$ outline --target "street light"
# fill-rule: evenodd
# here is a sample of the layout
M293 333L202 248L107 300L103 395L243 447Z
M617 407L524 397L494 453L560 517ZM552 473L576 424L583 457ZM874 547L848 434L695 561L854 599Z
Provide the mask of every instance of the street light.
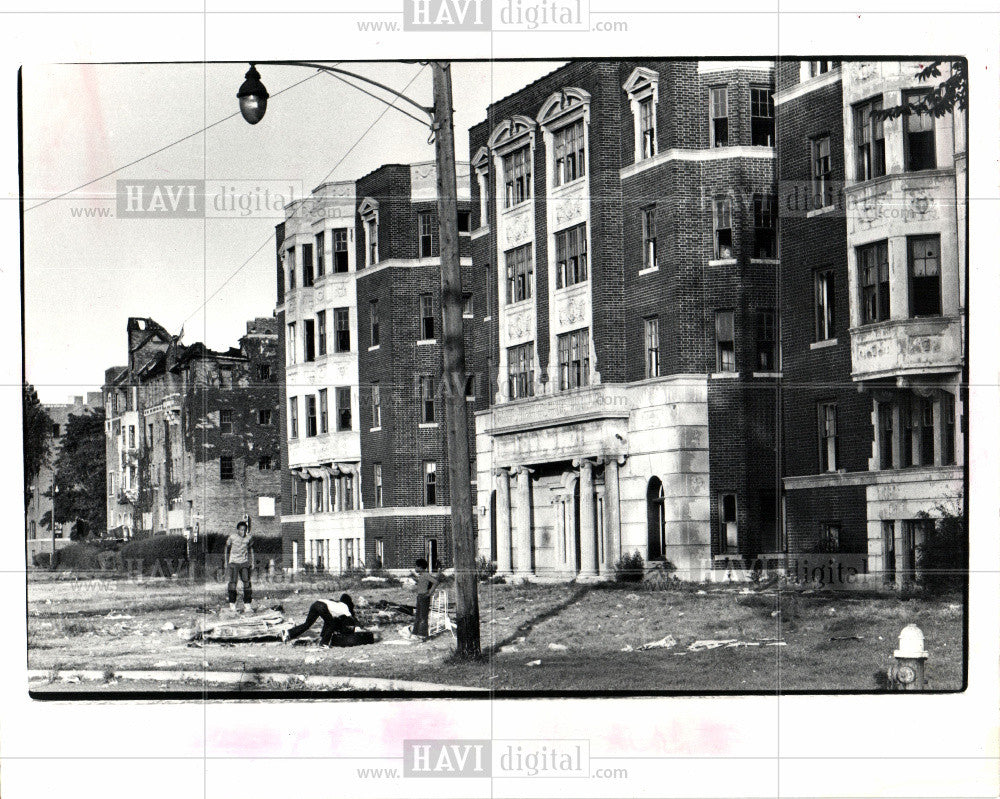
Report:
M245 80L237 93L241 114L249 124L255 125L262 119L266 111L269 94L260 79L260 75L253 63L245 75Z
M474 533L466 397L466 373L462 318L463 304L458 242L457 186L450 63L432 61L434 106L426 107L394 89L367 77L341 68L313 62L271 61L273 65L307 67L339 76L345 76L377 88L410 105L422 113L423 119L359 87L355 87L403 114L428 126L435 143L438 211L440 233L443 385L447 436L452 535L456 590L456 625L457 653L460 658L474 658L480 655L479 613L475 563L476 550ZM237 95L242 116L251 125L257 124L264 116L269 96L252 62Z

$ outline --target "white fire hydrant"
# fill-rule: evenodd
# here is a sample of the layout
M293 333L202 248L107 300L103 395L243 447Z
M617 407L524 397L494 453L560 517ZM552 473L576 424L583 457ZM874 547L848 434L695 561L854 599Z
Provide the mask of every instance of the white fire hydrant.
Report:
M888 670L887 674L890 685L894 690L923 690L925 686L925 665L928 655L924 648L924 636L922 632L916 625L912 623L903 628L899 635L898 647L894 654L896 661Z

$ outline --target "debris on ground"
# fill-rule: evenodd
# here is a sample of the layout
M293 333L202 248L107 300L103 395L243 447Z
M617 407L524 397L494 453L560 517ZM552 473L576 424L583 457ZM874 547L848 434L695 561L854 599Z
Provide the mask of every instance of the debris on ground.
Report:
M549 643L548 646L549 649L555 651L563 651L568 650L568 646L563 644L555 643Z
M633 647L629 644L628 643L618 651L625 652L630 652L635 651Z
M536 660L530 661L525 664L527 666L532 667L541 665L542 660L538 659Z
M166 622L161 626L160 631L167 632L172 631L176 629L176 626L171 622Z
M656 641L646 643L638 648L638 651L644 651L657 648L671 648L675 646L677 642L672 635L668 635L663 638Z
M732 648L766 646L786 646L785 642L778 639L763 639L756 641L741 641L738 639L710 639L706 640L698 640L690 644L686 649L691 652L705 651L720 648Z
M284 616L275 610L245 617L221 620L215 623L204 623L196 637L212 641L238 641L245 642L259 640L280 639L284 631L291 629L293 624L285 620Z
M831 642L836 641L864 640L862 635L851 635L849 636L834 636L829 639Z
M105 619L114 620L129 620L133 619L133 616L126 614L117 613L113 611L104 616Z

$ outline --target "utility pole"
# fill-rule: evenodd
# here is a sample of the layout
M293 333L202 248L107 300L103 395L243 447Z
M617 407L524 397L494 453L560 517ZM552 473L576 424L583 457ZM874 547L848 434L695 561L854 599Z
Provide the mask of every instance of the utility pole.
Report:
M466 391L467 380L463 336L463 302L458 240L457 207L457 186L454 141L451 74L449 62L432 62L438 211L440 229L441 293L443 379L449 471L449 492L456 591L457 655L464 660L480 656L480 626L475 558L476 549L473 522Z

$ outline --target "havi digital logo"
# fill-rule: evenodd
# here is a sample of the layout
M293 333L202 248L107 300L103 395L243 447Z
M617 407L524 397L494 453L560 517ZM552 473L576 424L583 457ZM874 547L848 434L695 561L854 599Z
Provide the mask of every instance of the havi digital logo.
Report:
M491 30L492 16L491 0L404 0L404 31L446 30L459 31Z

